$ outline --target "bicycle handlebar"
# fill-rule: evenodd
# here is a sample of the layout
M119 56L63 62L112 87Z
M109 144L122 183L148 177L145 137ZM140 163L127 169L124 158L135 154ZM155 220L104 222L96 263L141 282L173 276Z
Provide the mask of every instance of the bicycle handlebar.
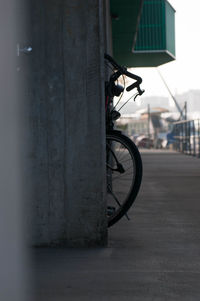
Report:
M114 59L109 55L105 53L104 56L104 58L108 60L113 66L114 67L119 70L122 70L124 68L122 66L118 65Z
M132 89L137 88L139 95L142 95L144 92L144 90L141 90L140 85L142 82L142 78L132 73L128 72L126 67L121 66L109 55L105 53L104 56L104 58L108 60L113 66L117 71L113 76L113 81L117 80L118 77L123 74L132 79L136 80L137 81L126 88L127 91L131 91Z

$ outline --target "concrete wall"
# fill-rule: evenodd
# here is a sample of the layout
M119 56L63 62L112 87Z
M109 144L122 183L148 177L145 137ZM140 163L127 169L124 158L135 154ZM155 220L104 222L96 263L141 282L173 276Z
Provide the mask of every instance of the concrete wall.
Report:
M96 245L105 245L107 238L105 191L105 137L104 114L104 72L103 63L104 44L103 21L103 1L97 0L64 0L51 0L47 1L32 1L31 12L32 43L33 51L31 56L32 66L32 86L30 90L31 97L29 114L30 120L30 136L29 165L31 173L32 188L29 199L30 209L33 228L33 236L32 243L36 245L47 245L53 243L83 246Z

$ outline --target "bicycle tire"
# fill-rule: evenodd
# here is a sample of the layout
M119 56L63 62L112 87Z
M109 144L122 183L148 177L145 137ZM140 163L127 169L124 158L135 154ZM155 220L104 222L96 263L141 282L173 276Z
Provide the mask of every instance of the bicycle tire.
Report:
M142 179L142 162L140 154L137 147L132 140L118 131L112 131L106 134L106 155L107 177L107 207L108 227L112 226L122 218L127 212L134 202L136 198L139 191ZM118 205L117 210L113 204ZM130 172L133 171L133 174Z

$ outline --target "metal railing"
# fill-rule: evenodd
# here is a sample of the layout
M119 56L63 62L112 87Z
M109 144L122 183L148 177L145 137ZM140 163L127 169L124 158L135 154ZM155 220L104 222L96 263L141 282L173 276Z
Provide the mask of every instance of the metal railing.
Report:
M175 121L173 130L175 142L174 140L174 149L185 154L191 155L200 158L200 119L195 119L197 120L189 120L176 122Z

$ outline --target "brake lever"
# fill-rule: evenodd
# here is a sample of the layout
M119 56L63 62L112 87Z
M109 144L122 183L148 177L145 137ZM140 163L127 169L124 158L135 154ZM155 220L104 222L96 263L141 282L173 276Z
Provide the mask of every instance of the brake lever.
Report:
M140 86L137 87L138 95L142 96L141 95L146 91L144 89L143 91L140 87Z
M136 99L140 94L139 91L135 96L134 99L134 103Z
M142 95L145 91L146 90L141 90L139 86L137 90L138 90L138 93L135 95L134 100L135 101L137 97Z

